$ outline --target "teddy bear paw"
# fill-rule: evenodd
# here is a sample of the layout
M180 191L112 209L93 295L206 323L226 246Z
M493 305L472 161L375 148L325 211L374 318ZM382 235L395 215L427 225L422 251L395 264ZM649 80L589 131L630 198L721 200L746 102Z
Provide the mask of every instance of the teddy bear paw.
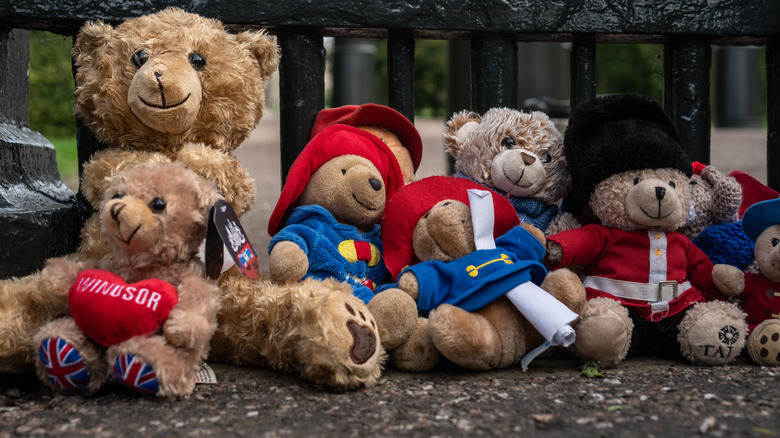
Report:
M764 321L755 328L748 338L747 347L748 352L754 363L766 366L776 366L780 365L780 320L774 319L770 319Z
M595 298L585 304L580 315L580 320L575 327L576 337L574 347L577 354L584 360L594 360L603 366L615 366L624 359L628 351L633 331L633 324L628 315L628 310L618 302L608 298Z
M92 378L92 374L81 355L74 346L61 337L50 337L43 340L38 349L38 356L45 370L45 374L52 386L67 394L75 394L87 392L88 385Z
M148 396L156 396L159 391L160 387L155 371L152 366L145 362L135 354L121 354L116 357L113 369L113 375L117 381L137 393Z
M704 303L698 303L689 311L680 323L678 339L683 356L695 364L708 365L722 365L732 362L740 353L744 347L747 330L745 315L736 305L727 302L716 301Z
M414 326L407 340L398 347L390 352L390 362L396 369L409 372L423 372L431 370L439 362L441 355L435 346L429 328L429 319L418 317Z

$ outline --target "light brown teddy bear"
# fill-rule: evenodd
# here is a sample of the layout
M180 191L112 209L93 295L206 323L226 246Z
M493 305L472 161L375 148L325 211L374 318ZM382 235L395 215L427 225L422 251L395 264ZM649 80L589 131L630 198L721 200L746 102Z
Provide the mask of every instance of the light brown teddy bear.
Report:
M122 171L141 163L179 160L215 184L239 215L248 210L254 201L254 182L243 167L230 153L248 136L263 114L264 85L278 64L278 47L263 31L229 34L218 21L170 8L158 13L129 20L115 27L99 22L87 22L76 39L73 53L77 67L75 112L108 148L94 155L84 167L81 182L81 191L96 210L110 181ZM58 303L50 302L42 290L39 274L33 274L27 277L0 281L0 372L18 372L31 369L34 352L29 348L31 335L43 324L62 314L66 309ZM81 231L81 246L74 257L78 259L100 259L109 255L106 237L101 235L97 214L91 216Z
M389 289L377 294L368 306L379 324L380 336L394 366L405 371L424 371L433 367L442 355L459 366L469 369L484 370L508 367L520 363L525 354L546 340L504 295L517 285L531 280L577 313L585 303L585 291L578 277L568 269L549 274L539 262L543 259L545 238L539 229L529 224L522 224L510 204L501 196L493 194L495 250L476 249L468 190L485 188L476 182L456 177L430 177L405 186L390 201L383 219L383 238L388 269L398 280L398 289Z
M747 236L755 242L754 254L759 268L757 273L744 273L734 266L723 264L716 264L713 271L713 279L721 292L728 297L736 297L747 316L750 332L747 342L747 351L756 364L768 366L780 366L780 198L755 203L745 211L742 226Z
M215 332L219 307L219 290L215 282L206 280L204 263L198 256L200 244L205 237L209 209L220 197L213 185L178 163L136 166L115 178L107 190L99 211L100 224L111 249L111 259L74 261L71 257L50 259L41 273L43 285L53 301L67 302L71 315L47 323L34 336L32 344L37 351L36 368L40 379L56 390L68 393L94 393L113 376L117 381L138 392L166 399L180 398L193 392L199 362L206 358L210 339Z
M559 204L571 189L571 178L563 146L562 136L546 114L536 111L528 113L508 108L492 108L482 115L466 111L455 113L447 123L443 133L445 147L455 160L456 176L471 179L507 197L523 222L532 224L547 234L551 234L580 226L571 214L560 212Z
M582 265L586 274L584 281L589 301L580 315L574 348L581 357L605 365L615 365L624 359L627 353L655 355L689 360L695 364L716 365L732 362L743 348L747 328L743 313L734 305L723 302L706 302L705 297L714 298L719 293L712 280L712 264L703 252L678 230L686 221L690 199L691 164L684 153L680 138L671 121L657 103L642 95L609 95L580 103L571 114L565 137L566 151L573 177L573 193L580 205L588 205L600 222L548 236L548 259L553 268Z

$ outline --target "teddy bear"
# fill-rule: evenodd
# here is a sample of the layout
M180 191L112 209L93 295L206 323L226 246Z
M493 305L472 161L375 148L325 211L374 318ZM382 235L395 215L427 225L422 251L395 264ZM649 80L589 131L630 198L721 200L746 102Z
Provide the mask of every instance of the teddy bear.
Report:
M316 116L311 133L312 138L329 126L336 124L342 124L356 127L372 133L385 143L394 155L402 171L404 182L408 184L415 181L415 173L419 166L422 156L422 141L418 131L412 123L398 111L387 106L371 103L367 103L359 105L349 105L321 110Z
M741 302L741 307L746 313L750 331L746 349L753 361L757 364L768 366L780 366L780 198L755 203L747 209L743 217L742 226L746 235L755 242L754 251L759 273L746 273L735 267L727 264L715 264L712 275L717 287L725 296L737 298Z
M468 190L486 190L480 184L464 178L432 176L405 186L391 199L385 211L382 232L387 266L393 278L398 278L397 288L382 290L367 305L378 322L382 342L389 354L391 364L404 371L424 371L434 367L442 355L462 368L481 370L504 368L519 363L527 352L546 340L504 295L518 284L533 281L576 312L585 304L585 291L578 277L564 268L550 275L541 263L545 252L543 232L531 224L521 223L511 204L504 197L492 192L492 214L489 235L495 238L496 249L477 249Z
M99 21L85 23L76 38L73 53L76 66L75 113L106 147L84 164L80 191L94 209L98 209L104 193L113 178L124 170L142 163L158 163L175 160L182 161L199 174L214 183L239 215L248 210L254 201L255 183L246 170L231 154L251 132L263 114L264 85L278 64L278 48L273 39L261 31L229 34L219 21L188 13L176 8L168 8L157 13L128 20L115 27ZM64 304L49 301L42 288L40 275L35 273L25 277L0 281L0 372L22 372L31 368L34 361L29 339L40 326L65 312ZM109 256L107 237L101 234L97 214L91 214L82 229L80 249L72 255L77 259L101 259Z
M273 39L261 31L228 33L218 21L170 8L155 14L132 19L114 27L98 22L87 23L77 37L73 53L78 67L75 112L108 148L95 154L83 169L81 191L95 205L115 176L141 163L181 162L215 185L238 216L248 210L254 201L254 181L231 153L248 136L264 112L264 85L278 64L279 50ZM373 321L363 302L343 292L342 285L332 282L306 281L292 287L276 284L264 272L256 279L247 279L234 267L218 276L222 304L218 317L219 327L211 342L210 360L248 366L262 366L296 373L310 382L337 389L350 389L377 384L384 358ZM65 313L66 303L50 300L41 287L38 274L0 284L0 371L21 372L33 367L34 352L29 341L39 327ZM100 235L97 219L92 217L82 231L82 247L72 257L101 259L109 256L106 236Z
M381 228L378 223L387 202L404 183L400 167L389 147L376 136L364 130L343 124L332 124L313 137L292 165L281 194L269 220L268 231L271 236L269 266L271 277L281 283L291 283L306 278L333 278L351 285L353 293L367 304L373 297L375 288L387 282L387 271L382 254Z
M690 200L691 163L684 152L681 140L672 122L655 101L638 94L617 94L592 99L579 104L571 114L564 141L573 181L573 193L579 205L588 205L600 222L547 236L547 260L552 269L574 265L583 266L588 301L580 315L574 349L584 359L607 366L616 365L628 355L648 354L688 360L696 364L717 365L732 362L743 348L747 328L743 312L735 305L721 301L706 301L718 295L712 276L713 265L702 251L678 230L686 222Z
M722 174L715 166L694 162L692 166L691 189L691 202L688 220L679 230L704 252L713 263L727 263L744 270L754 261L752 241L743 233L739 210L743 200L741 184L733 177Z
M506 108L491 108L483 115L467 111L456 112L446 124L443 134L446 150L454 158L456 175L473 180L507 197L523 221L531 224L549 234L577 227L578 223L572 214L560 211L559 204L571 187L571 179L561 134L546 114L538 111L527 112Z
M66 393L96 393L112 376L119 382L140 394L175 400L190 394L195 387L195 374L201 360L206 358L210 340L215 331L220 303L216 281L205 279L205 267L198 254L201 241L205 238L208 215L211 207L220 197L213 185L178 162L140 165L117 176L106 191L98 213L103 235L107 237L112 257L108 259L90 259L78 261L68 257L49 259L41 274L44 287L52 300L65 302L71 314L44 324L33 337L32 346L38 353L35 363L38 377L54 389Z

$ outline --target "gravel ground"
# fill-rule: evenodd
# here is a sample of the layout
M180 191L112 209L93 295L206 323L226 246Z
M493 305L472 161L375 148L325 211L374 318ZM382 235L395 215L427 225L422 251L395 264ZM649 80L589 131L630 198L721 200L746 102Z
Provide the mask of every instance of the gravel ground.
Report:
M587 378L579 372L577 361L567 358L536 360L527 373L518 368L474 374L444 363L429 373L417 374L388 371L384 382L376 387L348 393L337 393L314 387L293 376L270 371L213 364L219 383L198 385L193 395L182 401L168 403L136 396L113 384L93 398L55 395L37 383L33 375L17 376L0 375L0 438L19 436L297 436L482 436L564 437L577 436L630 437L672 436L760 437L780 435L777 398L780 393L780 370L755 366L743 357L734 365L710 368L689 366L685 363L654 359L632 359L604 372L603 378Z

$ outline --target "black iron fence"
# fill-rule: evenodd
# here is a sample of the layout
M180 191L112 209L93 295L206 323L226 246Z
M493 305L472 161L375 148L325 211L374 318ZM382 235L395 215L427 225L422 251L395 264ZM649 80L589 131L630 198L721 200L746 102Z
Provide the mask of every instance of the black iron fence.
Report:
M39 134L28 130L27 29L43 30L74 36L85 21L99 18L112 24L173 5L205 16L218 18L235 30L264 27L276 34L283 53L280 68L281 123L281 166L283 176L307 141L316 113L324 106L325 36L386 38L388 47L388 104L413 120L414 97L413 70L415 39L424 38L470 40L471 64L471 109L482 112L493 106L518 107L518 68L527 68L518 56L517 43L527 41L572 42L570 99L572 106L595 95L595 56L597 43L664 43L664 107L678 127L692 160L710 162L710 75L712 46L765 45L767 92L767 169L769 187L780 190L780 2L769 0L672 1L668 0L544 0L281 0L273 3L244 0L161 1L157 0L114 2L73 0L0 0L0 247L0 277L23 274L39 267L44 259L75 249L84 213L83 203L66 189L57 176L52 146ZM85 160L102 145L76 120L80 162Z

